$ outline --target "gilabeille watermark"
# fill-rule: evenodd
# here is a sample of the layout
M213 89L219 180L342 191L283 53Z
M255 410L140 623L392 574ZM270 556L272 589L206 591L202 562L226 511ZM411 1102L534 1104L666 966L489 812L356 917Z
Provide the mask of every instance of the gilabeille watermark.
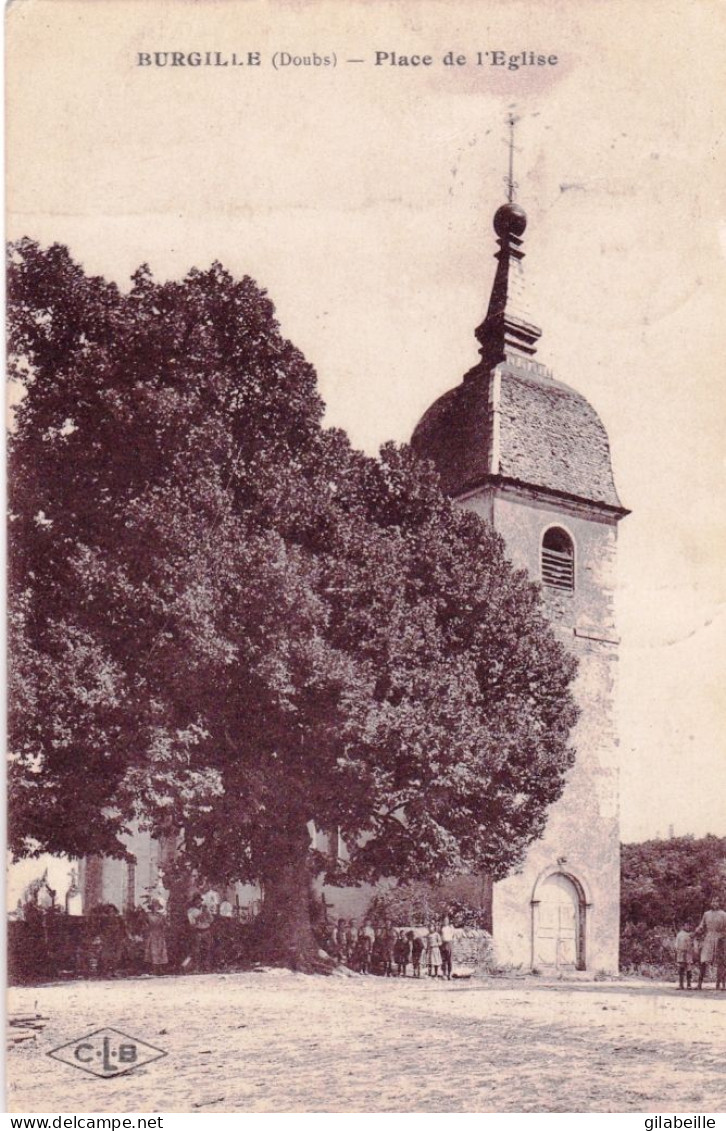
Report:
M646 1117L644 1123L646 1131L708 1131L716 1126L715 1117L697 1114L688 1116L660 1116Z

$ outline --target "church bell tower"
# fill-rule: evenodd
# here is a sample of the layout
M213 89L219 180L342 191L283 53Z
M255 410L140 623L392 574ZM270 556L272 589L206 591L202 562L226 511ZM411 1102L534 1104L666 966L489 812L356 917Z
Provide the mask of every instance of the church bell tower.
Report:
M613 612L617 526L628 511L622 507L614 485L607 434L596 412L579 392L556 379L536 357L541 330L533 323L526 309L523 238L528 224L524 210L514 201L510 167L510 198L494 215L497 265L487 312L476 332L481 359L459 384L434 403L416 427L411 443L419 455L435 463L445 491L459 504L477 513L503 536L510 559L541 585L542 597L554 631L580 661L574 691L581 713L572 737L577 756L560 799L550 808L545 835L531 847L522 869L494 885L492 901L493 932L498 961L549 972L561 969L617 971L619 940L619 847L617 738L614 717L614 692L618 645Z

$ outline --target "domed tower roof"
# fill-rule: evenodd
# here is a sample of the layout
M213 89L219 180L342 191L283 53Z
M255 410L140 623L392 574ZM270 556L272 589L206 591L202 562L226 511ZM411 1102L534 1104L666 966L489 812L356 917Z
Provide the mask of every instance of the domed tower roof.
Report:
M440 474L444 491L456 498L488 483L525 487L554 496L588 503L621 516L628 513L621 505L614 483L608 439L602 422L588 401L571 387L553 379L550 371L534 358L541 331L529 318L525 303L522 239L528 221L524 209L510 201L497 209L493 225L498 238L497 267L486 317L476 331L481 359L457 387L444 394L427 411L414 431L411 444L419 455L432 461Z

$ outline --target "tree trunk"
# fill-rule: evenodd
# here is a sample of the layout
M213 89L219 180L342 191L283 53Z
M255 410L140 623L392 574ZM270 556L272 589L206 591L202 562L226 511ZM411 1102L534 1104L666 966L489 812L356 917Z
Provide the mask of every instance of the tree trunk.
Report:
M301 972L328 972L334 963L321 956L319 943L314 936L311 914L313 898L312 876L308 858L310 839L306 829L293 836L288 836L277 843L262 877L263 891L262 909L255 924L254 947L256 960L265 965L282 966Z

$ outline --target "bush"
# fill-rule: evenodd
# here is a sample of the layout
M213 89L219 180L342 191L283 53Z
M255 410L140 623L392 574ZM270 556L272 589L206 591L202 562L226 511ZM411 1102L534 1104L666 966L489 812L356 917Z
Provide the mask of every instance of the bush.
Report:
M474 928L485 931L489 925L489 914L480 907L459 898L453 898L450 892L424 881L416 881L402 884L375 895L368 905L365 916L376 927L385 923L415 926L428 926L432 920L439 920L447 914L456 928Z
M656 978L673 977L675 970L675 938L671 929L662 926L648 927L644 924L625 923L621 932L620 959L620 967L623 972L638 974L647 977Z

